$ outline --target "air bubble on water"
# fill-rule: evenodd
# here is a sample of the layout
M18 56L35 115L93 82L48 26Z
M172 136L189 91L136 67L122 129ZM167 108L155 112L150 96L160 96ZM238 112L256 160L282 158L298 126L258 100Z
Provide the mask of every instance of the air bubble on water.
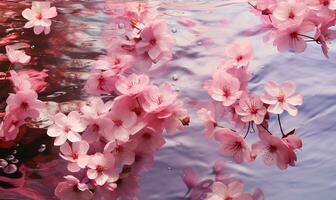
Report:
M167 166L168 171L172 171L173 169L173 168L169 166L168 168Z
M177 28L175 27L174 26L171 30L172 33L177 33Z
M18 168L17 167L15 164L10 164L6 166L3 171L4 171L4 173L8 174L12 174L16 172Z
M15 157L14 155L8 155L6 158L7 161L10 161L16 158Z
M173 74L172 76L172 80L175 81L179 80L178 79L178 75L177 74Z
M124 29L124 27L125 27L123 23L119 23L118 26L119 29Z
M5 159L0 159L0 169L5 167L9 164L8 163Z
M13 154L17 154L17 150L13 150Z
M15 159L11 160L11 163L17 164L19 161L18 159Z
M46 150L46 145L45 144L41 144L38 150L38 152L42 153L43 152Z
M202 45L202 41L199 41L198 43L197 41L197 45L201 46Z

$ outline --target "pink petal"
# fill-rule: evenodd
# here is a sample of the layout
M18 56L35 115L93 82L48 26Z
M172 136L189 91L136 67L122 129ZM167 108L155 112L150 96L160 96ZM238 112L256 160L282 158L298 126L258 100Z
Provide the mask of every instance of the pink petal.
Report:
M81 135L79 133L71 131L69 131L69 133L67 135L67 139L72 142L77 142L81 141Z

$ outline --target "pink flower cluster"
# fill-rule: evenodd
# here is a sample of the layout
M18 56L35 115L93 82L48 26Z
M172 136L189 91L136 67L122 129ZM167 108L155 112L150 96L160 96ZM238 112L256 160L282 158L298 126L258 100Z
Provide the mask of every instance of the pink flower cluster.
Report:
M7 79L11 81L13 90L14 93L10 93L6 101L7 106L5 112L0 117L2 119L0 125L0 138L7 141L15 140L20 131L20 127L25 124L27 120L37 120L39 117L41 112L45 109L45 105L42 101L38 100L38 92L42 92L47 86L47 83L43 80L48 76L45 69L40 72L33 70L22 70L18 73L13 70L9 70L15 65L25 65L29 63L32 57L28 55L22 50L18 50L18 46L15 44L11 45L6 45L6 56L10 63L8 67L7 73L3 75L5 82Z
M127 3L117 4L111 3L107 3L107 8L111 8L110 13L112 17L110 21L110 27L106 32L107 39L109 50L113 52L112 56L117 54L128 55L132 57L132 61L136 70L144 71L153 66L157 66L171 60L172 56L172 49L174 44L174 40L169 31L166 23L158 14L156 10L156 6L154 6L150 3L133 3L129 2Z
M0 125L0 137L6 141L15 140L20 130L20 127L25 124L25 121L29 119L33 119L37 120L41 112L45 109L45 105L42 101L38 100L38 95L36 91L37 87L32 85L33 83L30 78L26 73L22 72L19 74L12 70L10 72L11 76L11 80L15 90L15 93L10 93L6 101L7 105L3 119Z
M186 195L191 200L228 200L226 199L235 200L264 200L264 194L258 187L253 194L245 191L243 182L241 180L234 177L227 172L226 166L225 162L217 161L213 167L213 174L215 175L215 179L204 179L196 172L191 168L185 168L183 173L182 178L185 184L188 188L188 191Z
M156 62L171 59L172 38L166 29L166 22L159 17L151 18L144 17L149 10L138 11L135 3L125 3L121 5L122 12L113 12L112 18L123 24L123 33L118 29L110 31L107 40L111 38L109 45L114 46L109 48L106 55L101 56L95 63L84 88L87 93L91 95L87 104L67 114L57 113L53 118L54 123L48 128L47 135L55 138L54 145L60 147L60 156L68 162L67 169L74 174L66 176L64 182L59 183L54 194L61 199L116 199L120 197L129 198L134 197L138 187L138 172L153 165L153 155L165 142L163 135L164 130L172 134L189 124L189 118L181 100L177 100L177 94L168 83L156 85L147 75L135 73L140 69L146 69Z
M226 53L227 60L219 67L215 71L212 79L205 82L204 87L208 92L213 101L209 108L203 108L198 111L199 118L203 121L206 131L206 137L210 138L214 137L220 144L220 151L222 155L231 157L238 163L249 162L254 161L257 156L262 156L265 164L268 165L276 164L280 169L286 169L289 165L294 166L297 159L294 150L298 149L302 147L302 143L299 137L292 131L287 134L284 133L279 116L286 110L291 116L296 116L298 112L296 106L302 105L303 101L302 95L297 93L295 83L291 81L287 81L280 85L272 81L268 81L265 85L265 92L261 95L255 95L250 92L247 87L248 81L252 78L252 74L247 70L248 64L252 57L253 51L250 42L245 40L240 40L234 42L228 46ZM271 114L277 114L280 129L282 134L282 138L274 135L268 129L268 121ZM254 130L254 126L258 127L260 141L251 146L247 144L246 138L250 130ZM226 127L219 125L219 121L224 119L224 117L228 117L229 121L234 126L226 125Z
M274 45L277 46L278 50L281 52L287 51L302 52L306 49L308 42L315 42L320 45L325 56L328 57L328 48L327 43L336 38L336 33L333 29L336 21L336 4L334 0L290 0L286 1L278 0L257 0L254 4L250 3L251 6L254 13L261 17L263 24L269 27L270 32L267 37L268 40L272 40Z

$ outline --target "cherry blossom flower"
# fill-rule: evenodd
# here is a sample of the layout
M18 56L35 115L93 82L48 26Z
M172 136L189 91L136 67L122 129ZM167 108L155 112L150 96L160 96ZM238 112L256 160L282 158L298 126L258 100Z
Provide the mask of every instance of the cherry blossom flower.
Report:
M11 46L6 46L6 53L7 57L12 64L20 63L23 64L28 64L30 62L31 58L32 57L28 55L22 50L18 50Z
M19 74L14 71L15 70L10 70L11 80L14 86L14 90L17 92L19 91L30 90L32 89L32 85L30 80L28 76L29 75L23 74Z
M56 137L55 142L54 140L54 145L59 146L63 144L68 140L72 142L78 142L81 140L81 136L79 133L83 132L86 128L86 125L82 119L79 113L75 111L71 111L68 116L67 116L62 113L57 113L54 117L54 124L49 127L47 132L48 136L52 137Z
M280 52L283 52L291 50L295 52L302 52L306 49L307 45L304 35L314 30L314 25L309 23L302 23L304 24L289 27L289 28L281 30L276 31L274 34L274 42L273 44L277 47Z
M292 134L288 135L284 138L283 139L287 144L287 145L293 149L298 149L302 148L303 144L302 145L302 140L300 138L297 134Z
M21 82L29 81L30 83L30 89L31 89L39 93L44 91L47 88L48 84L45 80L48 76L47 72L49 71L45 69L41 71L37 71L29 69L30 70L22 70L17 73L18 76L14 79L19 82L18 79L26 79ZM21 87L13 81L15 75L13 74L14 70L9 71L11 75L11 79L15 86L16 91L18 90L16 89Z
M162 146L166 143L161 133L156 130L156 129L150 127L146 127L141 130L135 135L134 140L138 149L140 149L144 152L152 153L156 151Z
M112 142L107 143L104 148L104 152L109 153L110 153L114 156L115 160L115 164L116 166L131 165L134 163L135 159L135 150L136 146L131 143L118 144L118 143L114 141L110 141Z
M266 114L266 109L262 102L258 96L244 95L240 100L238 105L235 106L235 110L237 114L241 116L241 120L244 122L253 122L256 124L261 124L263 121Z
M88 120L93 118L97 118L106 116L111 109L113 105L113 102L111 101L107 101L105 104L104 101L99 97L92 97L90 98L89 99L89 105L85 105L80 108L80 110L83 114L83 118L87 119Z
M45 108L45 104L42 101L38 100L38 96L36 92L32 90L27 90L23 91L20 91L15 94L10 94L6 102L7 102L6 113L10 113L15 114L13 113L19 114L20 119L31 118L35 118L39 117L40 113L41 110Z
M239 163L251 161L251 151L247 144L246 143L243 137L226 128L220 128L222 129L218 129L215 133L215 139L220 142L221 145L220 150L221 154L225 156L232 156L237 163Z
M122 94L132 96L140 94L142 92L148 88L149 86L150 81L148 76L144 75L140 75L132 74L126 78L122 76L118 79L116 83L116 90Z
M215 119L215 115L213 111L205 109L206 108L201 108L197 113L199 118L202 120L205 128L205 134L208 139L213 137L215 128L217 127L217 123Z
M295 153L294 153L292 148L289 147L285 141L278 137L270 134L264 129L266 128L260 127L258 125L259 135L260 141L252 145L252 153L256 155L262 155L264 163L269 166L274 164L275 162L277 166L277 167L281 169L286 169L289 165L294 166L297 159Z
M232 43L226 48L225 53L228 58L232 63L234 66L238 67L247 66L250 60L252 59L253 55L253 51L251 42L248 40L237 40Z
M76 199L87 200L91 200L93 195L91 191L89 190L88 185L84 184L86 183L82 183L75 177L70 175L63 177L67 180L63 182L60 182L57 186L55 190L55 196L62 200L72 200Z
M94 70L90 75L84 87L85 91L90 94L95 95L108 94L112 93L115 89L115 82L117 79L117 75L115 71L111 70L104 71L98 70Z
M205 81L204 88L208 90L209 95L215 100L223 103L224 106L230 106L232 105L239 99L243 92L241 91L240 90L240 83L238 79L227 73L219 74L219 73L214 75L214 79L209 81Z
M122 142L126 142L128 141L130 136L133 135L140 130L145 126L145 122L143 121L138 121L138 117L137 117L136 113L128 110L125 110L122 108L114 106L108 116L109 118L112 122L113 125L112 130L103 136L109 141L117 140Z
M173 102L176 98L177 94L173 92L171 86L168 84L163 84L159 86L161 87L154 86L150 87L143 95L143 98L140 98L140 101L143 108L146 112L159 112L163 110L173 103Z
M297 108L294 106L302 105L303 101L303 97L302 95L295 92L296 88L295 82L291 81L287 81L280 85L273 81L268 81L265 85L265 90L266 90L265 94L260 96L260 98L265 104L269 104L270 105L267 110L271 113L277 114L281 114L285 109L291 116L296 116L298 112Z
M174 42L174 40L171 36L167 31L166 22L163 20L155 20L150 23L143 29L141 31L140 36L141 40L136 45L136 51L138 54L142 54L146 53L151 59L155 64L159 59L165 58L169 58L169 60L172 56L172 46Z
M11 114L9 115L5 115L2 122L0 124L0 138L5 139L3 140L8 141L15 140L18 134L20 129L19 129L24 123L24 121L17 115Z
M189 189L195 188L201 180L201 176L196 172L195 171L193 168L189 167L188 167L183 170L183 174L182 177L183 181L188 188Z
M88 157L87 153L89 149L89 144L85 141L81 141L72 143L71 147L67 142L63 144L60 148L60 152L61 152L60 156L65 160L69 161L70 162L67 167L69 171L74 172L78 172L81 168L85 168L89 160L89 155Z
M177 132L177 130L182 130L184 126L188 126L190 122L190 118L188 114L186 109L183 106L183 102L181 101L176 101L168 107L167 106L166 110L161 113L160 113L156 116L160 119L163 119L163 126L166 130L168 134L173 134Z
M44 32L46 35L50 33L50 27L52 23L50 19L55 17L57 16L57 12L56 7L50 7L51 2L47 2L33 1L32 3L32 7L30 10L29 8L25 9L22 13L22 15L25 19L30 20L25 24L24 28L30 28L34 27L34 33L38 35Z
M107 154L97 153L93 155L92 155L87 166L88 166L87 175L89 179L95 180L96 184L101 186L105 184L109 179L117 180L118 178L118 174L115 170L114 166L115 164L115 160L113 155L111 154Z
M207 196L206 200L228 200L226 199L235 200L252 200L252 196L248 193L244 193L244 184L238 181L234 181L236 182L232 182L227 185L221 182L217 182L213 183L212 188L211 186L212 192Z
M98 97L93 97L89 99L90 105L85 105L80 108L80 109L83 114L83 119L87 125L87 127L82 136L82 138L86 140L88 143L92 143L97 141L100 137L101 136L110 133L113 127L113 125L111 121L107 116L114 103L111 101L104 103L102 99Z
M285 28L289 26L297 25L301 24L304 19L307 12L307 7L305 3L303 2L298 1L294 0L291 0L287 1L279 2L274 10L272 15L273 15L275 23L279 28Z

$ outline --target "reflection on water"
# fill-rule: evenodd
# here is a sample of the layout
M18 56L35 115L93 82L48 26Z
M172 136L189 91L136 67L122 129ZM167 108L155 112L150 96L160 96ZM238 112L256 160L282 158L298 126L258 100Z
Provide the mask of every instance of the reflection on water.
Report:
M217 152L218 145L213 141L206 141L203 137L201 122L196 118L196 109L191 106L194 101L208 100L207 94L201 87L204 80L208 79L216 66L221 62L225 45L237 38L246 37L245 31L258 25L259 20L248 11L248 5L240 1L172 1L150 2L158 5L159 11L164 15L177 42L173 61L167 65L149 72L156 82L168 81L172 83L184 101L189 102L192 124L182 133L169 138L167 144L157 154L155 167L141 175L139 199L183 199L186 189L180 177L184 166L192 166L205 174L211 172L211 167L216 160L223 159ZM260 35L248 36L254 43L256 57L251 66L256 75L249 86L257 93L261 90L264 81L271 79L281 82L290 79L294 80L305 97L305 102L300 111L300 115L294 119L284 117L283 122L287 130L297 127L297 133L303 138L304 148L298 154L298 165L283 172L274 167L267 168L259 161L252 164L241 165L229 164L230 168L235 175L245 181L247 188L261 187L265 193L266 199L279 200L299 200L332 199L335 193L336 163L332 157L336 149L334 143L336 139L334 121L336 112L335 95L335 53L331 52L329 61L324 58L318 46L311 46L302 54L283 53L279 54L272 45L263 43ZM46 37L36 36L30 31L21 29L25 22L19 14L24 8L31 6L29 1L0 1L0 38L15 35L15 41L27 45L26 52L33 57L38 57L29 67L36 70L49 69L49 87L41 95L41 99L47 101L67 102L86 98L81 89L89 71L91 62L104 52L107 43L102 36L107 23L106 7L104 1L53 1L58 10L59 14L53 24L52 33ZM14 148L0 148L1 159L14 154L19 163L25 163L23 173L30 174L24 180L19 177L26 176L20 172L11 175L12 183L5 183L1 177L0 186L10 188L14 185L25 184L26 191L6 190L1 192L0 199L24 199L22 195L33 198L51 199L55 185L65 173L64 163L58 157L57 150L52 147L52 142L42 130L29 129L22 143ZM0 67L1 71L5 71L9 63L1 62ZM0 53L5 53L4 44L0 45ZM0 90L1 101L4 99Z

